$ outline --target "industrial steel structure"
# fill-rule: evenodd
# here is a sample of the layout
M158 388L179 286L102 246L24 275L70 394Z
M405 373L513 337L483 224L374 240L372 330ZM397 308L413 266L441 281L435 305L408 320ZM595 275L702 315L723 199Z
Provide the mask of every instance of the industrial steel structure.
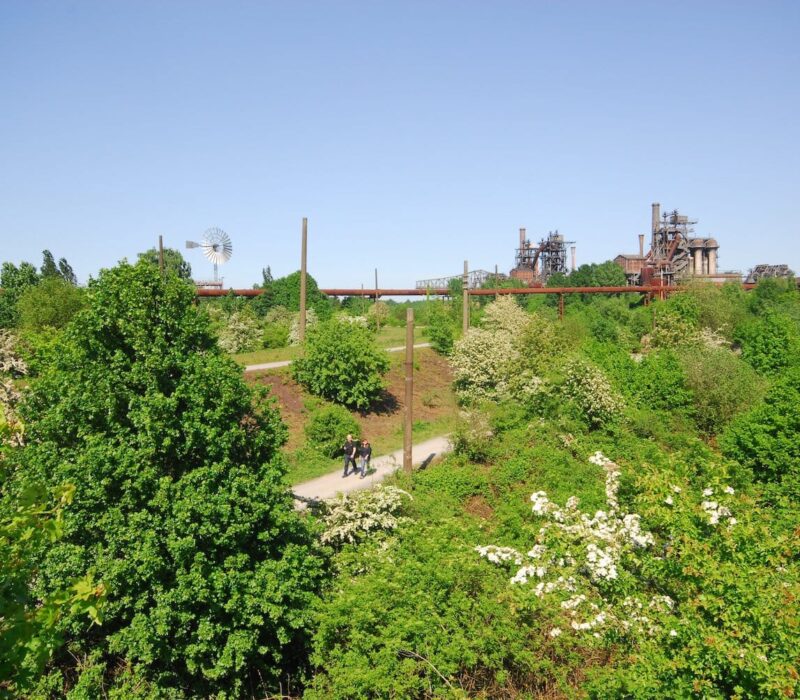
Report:
M675 210L661 214L659 203L652 203L651 246L647 254L644 253L644 235L639 235L639 255L623 254L617 256L614 261L624 269L629 284L636 285L660 284L669 286L692 277L701 276L715 278L720 276L717 269L719 243L713 238L699 238L694 235L694 226L697 222ZM740 278L739 273L726 273L721 277Z
M501 273L495 273L484 270L475 270L467 273L468 277L468 285L470 289L474 289L483 286L487 281L508 279L506 275ZM416 281L415 285L416 289L425 290L447 289L451 281L456 280L463 281L463 274L428 279Z
M794 272L785 264L774 265L764 264L759 264L751 269L746 279L746 283L753 284L764 278L789 278L794 277Z
M516 249L515 266L511 273L511 277L522 281L529 285L545 284L552 275L558 273L568 273L567 260L567 245L573 245L576 241L566 241L558 231L551 232L535 246L526 237L526 228L520 228L519 248ZM575 248L573 246L573 269Z

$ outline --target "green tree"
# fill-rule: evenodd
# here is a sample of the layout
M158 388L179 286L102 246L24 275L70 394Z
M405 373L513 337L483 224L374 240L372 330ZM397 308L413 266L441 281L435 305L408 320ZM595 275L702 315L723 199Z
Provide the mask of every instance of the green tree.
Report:
M43 279L54 277L60 277L60 273L58 267L50 250L44 250L42 253L43 259L40 271L40 277Z
M194 306L194 288L172 274L164 279L150 262L107 269L89 284L89 306L64 332L56 358L32 384L20 411L29 441L18 457L20 478L37 480L51 486L70 481L78 486L74 501L64 519L64 537L42 557L37 588L44 595L84 571L93 570L112 590L103 631L90 630L82 620L71 617L62 627L73 653L58 660L68 679L80 673L73 660L92 651L109 675L122 658L158 686L160 697L243 696L245 687L276 687L276 679L298 659L322 563L282 481L283 469L277 452L287 433L272 404L255 404L238 368L218 347L207 317Z
M59 258L58 264L59 276L71 285L77 285L77 278L72 267L65 258Z
M180 279L187 280L191 280L192 276L191 265L184 258L178 250L170 248L164 248L163 253L165 271L175 273ZM154 247L138 255L138 260L144 260L154 266L159 267L159 251Z
M293 311L300 311L300 283L301 273L298 271L273 281L271 287L272 292L270 306L282 306ZM306 274L306 308L313 308L322 319L330 318L331 307L329 298L319 290L317 283L313 277Z
M17 303L18 321L21 330L41 330L47 327L54 328L62 328L85 306L85 291L67 282L60 276L49 276L43 278L39 284L27 288L20 297Z
M19 267L10 262L3 262L0 273L0 328L11 328L16 326L18 320L17 303L21 295L27 288L38 284L40 279L35 266L27 262L22 262Z
M296 380L315 395L343 405L366 410L379 396L384 387L383 375L389 370L389 360L387 354L375 346L374 337L368 329L337 319L332 319L308 329L304 355L292 364L292 373Z

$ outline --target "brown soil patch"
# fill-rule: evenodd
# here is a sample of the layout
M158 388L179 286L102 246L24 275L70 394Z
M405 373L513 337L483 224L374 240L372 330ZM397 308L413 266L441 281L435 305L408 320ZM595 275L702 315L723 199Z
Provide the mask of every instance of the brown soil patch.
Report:
M493 509L482 496L474 496L469 498L465 504L465 511L470 514L483 519L488 519L492 517L493 513Z
M404 358L402 353L394 353L390 355L392 364L386 376L386 389L377 403L367 412L352 412L362 428L362 435L371 441L375 455L398 449L402 444L404 399ZM427 348L415 349L413 419L415 423L437 421L455 414L455 399L451 389L452 373L446 359ZM288 425L290 434L287 448L291 450L298 448L304 443L303 427L307 416L306 404L309 394L291 378L289 367L245 375L249 383L268 387L272 395L277 398L283 420Z

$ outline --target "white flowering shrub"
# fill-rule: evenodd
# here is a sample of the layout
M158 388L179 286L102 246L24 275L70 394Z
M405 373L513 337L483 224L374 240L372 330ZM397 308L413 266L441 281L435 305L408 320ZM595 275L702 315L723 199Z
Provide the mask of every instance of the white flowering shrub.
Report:
M578 358L574 358L565 365L565 381L562 389L564 396L573 401L592 427L599 427L606 423L614 421L624 406L622 399L613 388L603 372L595 366Z
M576 633L591 632L596 637L605 635L612 639L628 635L655 635L665 629L673 630L677 623L673 616L674 600L665 594L650 595L644 591L639 579L649 557L658 558L655 535L642 527L640 514L624 512L618 501L620 467L598 451L588 459L605 470L606 510L599 510L592 515L581 511L579 500L573 496L561 507L550 500L544 490L531 495L533 514L546 522L539 528L535 543L529 551L522 553L510 547L483 545L474 548L481 556L496 564L513 564L518 568L510 580L512 584L529 586L536 598L555 597L562 611L563 627L554 627L549 634L554 638L566 630ZM716 501L704 500L699 509L712 527L725 522L729 528L737 524L729 507ZM672 506L683 490L673 485L664 500L665 505ZM709 487L702 493L705 498L713 497L714 489ZM736 492L729 486L721 490L723 494L731 496Z
M460 340L455 343L451 361L454 377L454 389L461 403L470 404L486 400L496 400L508 394L511 377L511 366L517 355L511 333L504 331L492 331L481 328L471 328Z
M521 333L530 321L531 316L521 308L511 295L504 295L486 306L481 321L481 327L487 330L502 331L515 335Z
M257 319L250 312L234 311L228 318L219 335L219 346L228 353L239 353L254 349L259 345L261 333Z
M379 485L373 489L353 492L342 495L337 499L325 503L323 516L324 530L321 536L321 541L326 544L341 545L348 543L354 543L376 532L389 532L395 530L402 521L401 512L405 498L411 498L410 493L396 487Z
M300 341L299 334L299 313L294 314L289 333L288 342L290 346L294 346L299 345ZM319 319L317 313L313 308L306 309L306 332L318 323Z
M26 375L28 371L26 363L17 355L17 340L15 336L6 330L0 330L0 444L8 444L14 446L20 446L24 443L23 434L23 427L17 415L16 408L21 396L14 380Z
M484 462L489 454L489 448L494 435L489 417L484 411L460 411L457 426L451 437L452 446L456 454L461 454L476 462Z
M360 315L352 316L348 314L343 314L338 317L342 322L355 326L365 328L369 327L368 320L366 316Z

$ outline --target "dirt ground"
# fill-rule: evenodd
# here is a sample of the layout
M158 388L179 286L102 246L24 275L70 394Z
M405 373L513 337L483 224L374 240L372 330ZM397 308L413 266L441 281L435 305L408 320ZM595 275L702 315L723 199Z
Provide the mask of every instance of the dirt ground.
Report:
M456 413L455 399L451 389L452 373L446 359L426 347L415 351L413 418L416 432L424 424L430 424L432 428L441 426L441 432L447 432L449 422ZM380 401L368 413L352 412L362 428L361 436L370 439L375 455L396 449L402 445L404 396L404 357L399 353L392 357L391 367L386 377L387 387ZM304 442L303 428L308 411L307 406L310 395L291 378L290 367L250 374L246 376L248 382L268 387L278 401L282 417L289 429L289 441L286 447L290 450L298 449Z

